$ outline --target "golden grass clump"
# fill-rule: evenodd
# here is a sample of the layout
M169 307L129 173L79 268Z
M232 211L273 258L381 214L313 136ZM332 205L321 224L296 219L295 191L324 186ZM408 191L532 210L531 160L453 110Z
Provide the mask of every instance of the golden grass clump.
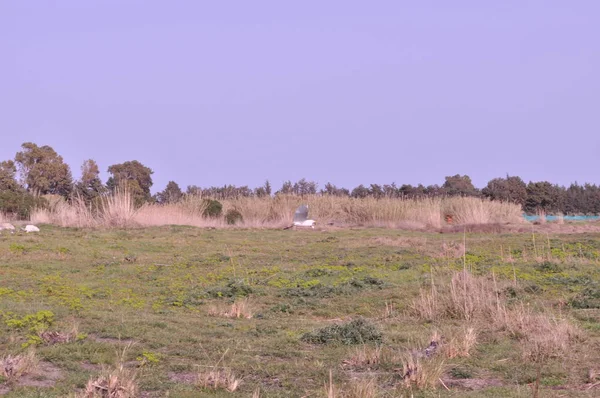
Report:
M249 304L249 300L247 297L246 299L234 302L229 308L225 309L220 309L216 307L209 308L208 314L212 316L222 317L229 318L243 318L250 319L253 315Z
M25 375L34 371L37 367L39 362L34 351L29 349L25 354L9 355L0 358L0 375L8 381L14 381Z
M223 389L230 392L233 392L237 390L242 382L242 380L236 377L231 368L222 368L215 366L211 370L204 372L200 372L197 377L197 385L203 388L217 390Z
M398 369L403 380L403 384L405 388L415 388L419 389L434 388L438 386L445 371L445 363L443 358L439 357L427 358L423 358L419 355L415 355L414 353L407 353L401 357L402 368Z
M138 389L136 379L136 371L125 368L123 364L120 364L113 369L104 371L99 377L90 379L87 383L84 392L77 398L133 398L138 396Z

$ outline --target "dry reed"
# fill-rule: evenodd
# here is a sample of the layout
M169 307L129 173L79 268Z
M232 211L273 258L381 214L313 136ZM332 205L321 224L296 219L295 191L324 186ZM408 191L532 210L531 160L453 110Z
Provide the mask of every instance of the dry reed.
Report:
M321 225L325 224L416 229L441 228L445 215L451 214L453 224L523 223L520 206L514 204L467 197L408 199L396 198L360 198L321 196L317 195L301 197L290 195L279 195L264 198L246 197L222 200L223 215L229 210L237 210L244 218L236 226L248 228L277 228L290 225L296 207L304 203L309 205L311 218L316 220ZM139 226L186 225L201 227L228 227L223 217L214 218L202 216L206 205L201 196L187 195L179 203L163 205L149 203L136 210L131 194L125 190L118 190L113 194L102 197L101 203L94 210L77 197L69 202L54 199L48 208L33 210L31 222L56 224L62 226L119 228Z

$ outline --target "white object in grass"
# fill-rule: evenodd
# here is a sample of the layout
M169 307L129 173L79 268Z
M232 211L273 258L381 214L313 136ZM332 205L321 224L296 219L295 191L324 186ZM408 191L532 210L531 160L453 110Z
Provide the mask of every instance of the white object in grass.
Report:
M24 229L26 233L33 232L39 232L40 230L37 226L33 225L26 225Z
M304 227L309 227L313 228L317 221L308 219L308 205L300 205L297 209L294 215L293 226Z

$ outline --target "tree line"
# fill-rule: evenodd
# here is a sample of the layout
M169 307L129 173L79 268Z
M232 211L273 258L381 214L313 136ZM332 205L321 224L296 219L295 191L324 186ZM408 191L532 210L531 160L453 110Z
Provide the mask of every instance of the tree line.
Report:
M509 176L491 179L483 189L476 188L468 175L446 176L443 185L412 185L380 184L360 185L350 190L327 182L321 190L316 182L304 179L294 182L286 180L278 190L273 189L269 181L259 187L225 185L221 187L202 187L194 185L188 186L184 193L176 182L170 181L164 189L154 195L151 194L153 170L136 160L110 165L107 170L110 176L105 184L101 181L99 165L92 159L85 160L81 167L81 178L74 180L69 166L53 148L47 145L41 146L26 141L12 159L0 162L0 211L25 218L33 207L46 205L44 195L59 195L68 200L79 199L91 204L97 203L101 197L120 188L130 191L137 207L147 203L169 204L178 202L187 195L200 195L220 200L238 197L265 197L282 194L295 195L326 195L359 198L418 198L444 196L463 196L482 197L500 201L509 201L521 205L524 211L530 213L540 212L570 214L600 214L600 187L594 184L583 184L573 183L567 187L543 181L525 183L519 176Z

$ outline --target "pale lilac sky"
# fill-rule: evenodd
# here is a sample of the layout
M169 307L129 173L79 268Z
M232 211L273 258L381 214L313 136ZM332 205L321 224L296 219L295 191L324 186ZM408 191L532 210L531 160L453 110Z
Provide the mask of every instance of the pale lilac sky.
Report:
M108 165L135 159L154 169L155 190L164 188L168 180L203 186L229 184L259 186L268 178L277 189L284 180L308 179L351 188L361 183L442 183L445 175L469 174L477 186L484 186L489 179L510 174L528 180L548 180L565 185L573 181L599 183L600 109L600 1L480 1L204 1L157 1L95 0L49 1L1 0L0 5L0 160L12 158L24 141L51 145L67 160L77 179L82 161L91 157L99 163L105 180Z

